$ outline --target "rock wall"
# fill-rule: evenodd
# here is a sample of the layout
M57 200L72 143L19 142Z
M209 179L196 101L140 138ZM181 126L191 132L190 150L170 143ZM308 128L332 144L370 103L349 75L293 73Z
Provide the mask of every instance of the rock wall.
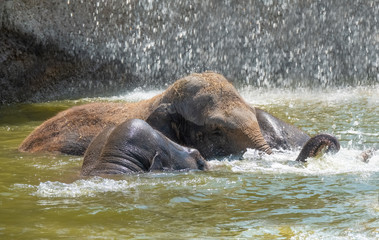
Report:
M317 87L371 85L379 83L379 0L353 0L339 1L307 0L258 0L244 1L222 0L161 1L147 0L98 0L94 1L74 0L3 0L0 4L0 25L1 29L0 46L0 103L48 100L112 94L139 86L154 87L169 83L191 72L213 70L222 73L237 85L249 84L258 87Z

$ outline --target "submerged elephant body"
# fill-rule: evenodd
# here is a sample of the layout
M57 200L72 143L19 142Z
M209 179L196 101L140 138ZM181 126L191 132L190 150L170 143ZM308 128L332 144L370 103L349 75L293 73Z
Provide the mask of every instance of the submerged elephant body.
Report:
M207 163L197 150L181 146L166 137L142 120L134 119L125 122L115 127L109 127L95 137L89 146L84 156L81 174L86 175L121 174L136 172L145 172L159 170L188 170L190 169L207 170Z
M269 154L272 153L272 149L300 149L310 138L307 134L262 110L252 107L246 103L233 86L222 75L210 72L199 74L192 74L177 81L162 93L150 99L135 103L93 103L71 108L62 112L45 122L29 135L20 146L20 151L36 152L40 151L59 152L69 154L82 155L96 135L104 129L114 127L130 119L142 119L154 128L178 144L197 149L205 159L209 158L241 153L247 148L256 149Z

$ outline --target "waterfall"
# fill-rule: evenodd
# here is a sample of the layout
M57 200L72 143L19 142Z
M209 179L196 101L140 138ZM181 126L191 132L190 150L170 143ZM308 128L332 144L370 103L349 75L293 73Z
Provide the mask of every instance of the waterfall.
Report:
M6 0L0 6L0 26L33 36L39 44L54 43L60 50L70 55L100 63L107 62L117 78L122 75L135 77L134 85L153 87L171 83L175 80L190 73L209 70L216 71L224 75L236 85L251 85L255 87L334 87L378 84L379 78L379 0L348 0L344 1L302 0L258 0L244 1L222 0L161 1L145 0L94 0L90 1L78 0L53 1L49 0ZM110 79L108 75L107 79L97 79L101 82L110 81L117 85L118 79Z

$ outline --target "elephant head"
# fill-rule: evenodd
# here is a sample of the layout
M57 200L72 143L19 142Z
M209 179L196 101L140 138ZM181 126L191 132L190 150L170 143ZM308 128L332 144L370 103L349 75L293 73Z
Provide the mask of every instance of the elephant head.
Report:
M203 170L207 170L208 166L205 160L201 155L198 150L182 146L172 141L161 133L155 130L143 120L136 119L126 121L115 127L109 127L105 129L96 136L87 149L84 156L81 173L82 176L95 175L122 174L134 172L164 171L187 170L194 169Z
M221 75L215 73L208 72L201 74L193 74L177 81L161 95L162 97L154 103L152 112L146 121L155 128L176 142L188 146L198 149L202 155L206 158L217 156L224 156L232 154L237 154L249 148L257 149L267 153L271 153L271 149L263 137L256 116L255 109L248 105L241 97L233 86Z

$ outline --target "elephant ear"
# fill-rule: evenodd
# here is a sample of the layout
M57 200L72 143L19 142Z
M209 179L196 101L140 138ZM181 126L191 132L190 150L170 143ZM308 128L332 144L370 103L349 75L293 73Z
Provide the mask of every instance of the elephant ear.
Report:
M185 144L185 140L183 138L183 128L191 123L200 126L204 126L209 120L209 113L205 113L206 105L208 101L209 104L209 98L202 100L197 99L197 102L184 101L173 103L161 103L154 109L146 120L147 123L167 137L176 143Z
M178 142L179 138L179 131L176 123L180 117L175 110L172 104L168 103L162 103L156 108L155 108L146 120L147 123L155 129L162 133L164 135L169 138L175 142Z
M185 98L180 101L176 101L174 104L174 108L177 114L186 120L199 126L205 125L209 120L211 113L216 107L215 99L209 94L199 94Z
M215 94L215 90L217 93L216 87L212 87L214 85L222 85L214 83L216 81L206 80L205 75L201 74L191 74L191 75L179 80L172 85L166 92L164 96L161 101L161 103L169 103L171 107L171 112L174 112L182 117L186 121L190 122L199 126L203 126L206 122L209 116L209 111L215 108L218 103L219 94ZM212 89L209 89L211 85ZM222 88L220 91L222 92Z

